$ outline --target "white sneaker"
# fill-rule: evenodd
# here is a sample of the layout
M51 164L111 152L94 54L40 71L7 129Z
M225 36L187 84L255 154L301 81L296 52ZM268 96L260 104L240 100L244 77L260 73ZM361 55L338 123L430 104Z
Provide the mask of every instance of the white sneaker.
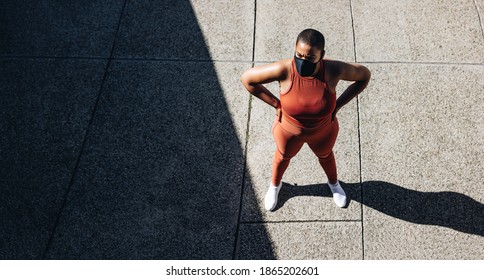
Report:
M267 191L264 199L265 209L269 211L271 211L276 207L278 199L278 194L280 190L282 187L282 180L279 185L280 186L273 186L271 182L270 185Z
M337 182L337 183L333 185L328 182L328 186L330 187L331 191L333 194L333 199L336 204L338 207L342 207L346 206L347 200L346 194L345 193L338 181Z

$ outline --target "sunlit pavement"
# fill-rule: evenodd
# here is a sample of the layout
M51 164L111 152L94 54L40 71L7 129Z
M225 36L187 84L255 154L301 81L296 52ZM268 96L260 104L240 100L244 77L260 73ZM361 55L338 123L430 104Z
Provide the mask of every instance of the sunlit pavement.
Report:
M484 60L483 1L357 1L292 1L288 0L226 1L169 1L93 0L87 4L76 0L59 3L4 1L0 4L0 96L0 175L2 220L0 254L3 259L484 259L484 190L483 186L484 130ZM266 212L263 207L263 197L269 182L274 144L271 131L275 110L248 94L238 80L242 72L252 66L292 57L296 34L309 27L319 30L326 36L326 58L367 65L373 77L366 91L338 112L340 130L335 150L340 180L350 199L348 207L340 209L333 203L323 170L307 146L294 158L283 179L284 183L275 212ZM341 81L336 91L339 95L349 83ZM277 82L267 86L277 95Z

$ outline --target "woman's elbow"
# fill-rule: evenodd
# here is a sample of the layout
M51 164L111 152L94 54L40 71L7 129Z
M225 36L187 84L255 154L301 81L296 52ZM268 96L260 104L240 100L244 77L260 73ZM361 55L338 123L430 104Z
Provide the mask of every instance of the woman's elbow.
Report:
M252 80L252 78L251 69L248 69L241 75L240 80L246 89L250 91L253 88L254 84Z
M366 76L367 74L366 79L368 82L369 82L371 78L371 74L372 75L370 70L369 69L365 67L366 71Z
M241 83L245 85L247 83L248 79L247 74L248 70L247 70L243 72L240 78L240 81L243 82Z
M357 81L365 87L366 87L370 81L371 77L371 72L367 67L363 66L361 68L362 73L361 77L362 78Z

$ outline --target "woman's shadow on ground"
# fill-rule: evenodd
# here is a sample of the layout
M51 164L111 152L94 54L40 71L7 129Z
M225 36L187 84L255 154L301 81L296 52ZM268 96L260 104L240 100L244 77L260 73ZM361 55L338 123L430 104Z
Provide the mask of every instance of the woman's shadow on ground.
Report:
M484 236L484 205L470 197L460 193L452 192L422 192L409 189L391 183L379 181L368 181L362 183L361 188L359 183L348 183L340 182L348 197L348 205L354 200L385 214L405 221L418 224L444 226L461 232ZM326 184L318 184L301 186L284 183L283 189L279 195L279 201L276 210L284 205L284 203L293 197L300 196L318 196L331 197L332 195Z

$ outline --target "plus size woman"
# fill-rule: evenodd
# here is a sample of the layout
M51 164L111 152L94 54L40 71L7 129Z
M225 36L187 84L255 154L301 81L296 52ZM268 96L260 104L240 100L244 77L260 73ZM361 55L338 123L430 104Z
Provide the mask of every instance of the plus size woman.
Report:
M273 124L272 131L276 144L276 149L273 160L271 181L264 200L265 208L271 212L276 206L278 194L282 187L282 177L292 157L296 155L306 142L316 156L328 179L328 184L333 194L333 198L337 206L344 207L347 203L346 195L338 180L336 164L333 149L339 130L337 112L352 99L364 90L370 79L370 71L362 65L342 62L334 60L324 59L325 51L325 38L319 31L312 29L306 29L299 34L296 41L294 58L281 60L273 63L252 68L244 72L241 78L243 84L249 92L276 109L276 117ZM335 88L340 80L353 81L351 85L336 99ZM280 99L270 92L263 84L269 83L277 80L280 85Z

